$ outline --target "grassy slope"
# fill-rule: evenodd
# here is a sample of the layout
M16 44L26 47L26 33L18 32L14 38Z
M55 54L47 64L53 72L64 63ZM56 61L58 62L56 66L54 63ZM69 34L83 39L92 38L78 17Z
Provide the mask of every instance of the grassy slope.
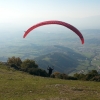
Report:
M80 81L76 81L56 79L40 77L30 75L26 73L21 72L9 69L4 66L0 65L0 100L100 100L100 82L96 82Z

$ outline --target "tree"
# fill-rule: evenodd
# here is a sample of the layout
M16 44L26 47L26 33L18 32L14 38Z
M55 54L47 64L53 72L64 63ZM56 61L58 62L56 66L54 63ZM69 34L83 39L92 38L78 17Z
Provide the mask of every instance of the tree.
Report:
M92 70L90 71L86 74L79 73L78 75L78 73L74 74L74 77L78 79L79 80L88 80L86 81L92 80L96 80L100 78L96 76L99 76L98 72L96 70Z
M82 73L76 73L75 75L74 73L74 77L79 80L85 80L86 75Z
M47 77L48 75L46 71L39 68L38 67L38 66L35 62L34 60L27 59L23 61L21 65L21 70L27 72L32 75L43 76L43 77Z
M92 74L94 76L98 75L98 74L97 70L93 70L91 71L87 74Z
M18 57L12 56L14 57L8 58L7 63L8 65L16 69L20 69L22 62L20 58Z
M21 65L21 70L28 72L29 69L34 68L38 68L38 66L35 62L34 60L27 59L23 61Z
M86 80L91 80L93 77L98 76L98 72L95 70L93 70L89 72L86 74Z

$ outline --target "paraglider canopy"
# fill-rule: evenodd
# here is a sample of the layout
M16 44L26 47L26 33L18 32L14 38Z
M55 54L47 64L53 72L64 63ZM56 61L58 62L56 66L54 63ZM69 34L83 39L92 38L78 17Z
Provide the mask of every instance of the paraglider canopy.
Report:
M25 32L24 36L22 37L25 38L28 34L29 32L40 26L51 24L56 24L64 26L68 28L77 34L81 40L81 43L84 44L84 40L83 36L79 30L70 24L62 21L52 20L48 21L44 21L36 24L31 27L26 31Z

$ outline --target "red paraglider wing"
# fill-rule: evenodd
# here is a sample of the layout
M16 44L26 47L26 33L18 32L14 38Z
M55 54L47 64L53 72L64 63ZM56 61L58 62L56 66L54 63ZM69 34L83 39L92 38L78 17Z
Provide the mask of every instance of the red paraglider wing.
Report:
M81 40L82 44L84 44L84 40L83 36L79 30L73 26L65 22L54 20L50 20L52 21L47 21L41 22L35 25L34 25L31 27L26 31L25 32L24 36L22 37L25 38L29 32L36 28L40 26L51 24L56 24L64 26L68 28L77 34Z

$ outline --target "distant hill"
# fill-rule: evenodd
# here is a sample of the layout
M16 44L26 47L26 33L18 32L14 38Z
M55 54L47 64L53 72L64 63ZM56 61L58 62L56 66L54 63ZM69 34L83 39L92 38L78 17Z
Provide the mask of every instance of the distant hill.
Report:
M86 58L80 54L79 54L72 50L66 47L62 47L62 46L55 45L56 48L60 49L59 52L53 52L39 57L35 58L35 60L39 66L40 67L44 69L47 69L48 64L50 66L54 66L54 70L55 69L54 71L56 71L63 73L67 73L67 74L73 71L74 69L75 71L75 69L79 64L80 63L79 60L83 60Z

